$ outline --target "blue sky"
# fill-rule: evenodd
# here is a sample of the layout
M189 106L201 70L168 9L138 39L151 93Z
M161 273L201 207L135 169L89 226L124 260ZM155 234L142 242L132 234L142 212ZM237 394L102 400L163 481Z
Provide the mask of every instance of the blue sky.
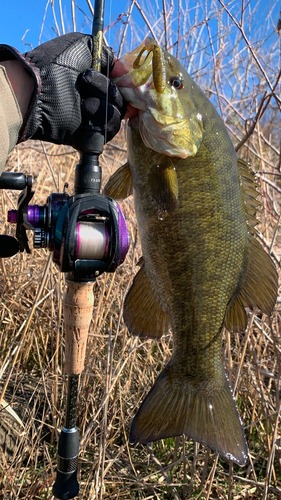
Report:
M22 52L30 50L30 45L25 45L21 40L25 34L25 42L35 47L39 42L43 43L56 36L54 18L50 0L1 0L0 17L0 42L12 45ZM274 30L278 20L281 1L277 0L266 2L262 0L250 0L246 2L248 11L252 13L254 22L251 28L251 37L252 41L255 37L263 38L260 27L264 25L264 32L268 27L268 22L272 22L269 31ZM86 33L91 33L92 15L86 0L75 0L76 5L75 10L77 22L77 31L82 31ZM115 21L121 13L127 13L132 0L105 0L105 27ZM138 0L144 10L153 28L159 30L159 24L154 22L162 16L163 8L162 0ZM134 47L148 34L147 26L144 28L144 22L136 7L133 8L133 26L127 31L126 40L130 40L131 33L135 40ZM196 0L182 0L183 12L189 11L188 21L185 25L185 30L189 31L196 17L196 9L200 3ZM117 23L106 34L108 43L112 46L119 45L121 33L124 27L122 20ZM61 0L65 28L66 32L73 31L71 12L71 0ZM177 40L177 9L178 1L174 0L174 16L173 20L174 30L174 36ZM53 0L58 24L61 31L61 24L59 12L59 0ZM238 15L236 2L226 2L234 15ZM210 24L211 29L217 30L215 23L211 19ZM221 8L217 0L214 4L217 11ZM166 0L167 10L172 0ZM270 15L265 23L266 16L270 10ZM95 0L91 0L93 7ZM163 30L161 43L163 43ZM122 19L126 21L126 15ZM212 0L208 0L209 5ZM43 19L44 25L42 29Z
M213 55L210 43L210 37L205 21L207 17L214 50L218 56L223 48L223 93L230 97L235 81L239 79L239 89L244 96L246 87L250 89L248 93L252 94L252 89L260 85L261 74L251 62L251 72L244 70L251 58L239 30L229 18L227 14L220 11L221 7L218 0L180 0L165 0L169 21L167 32L167 47L182 63L205 89L213 83ZM0 25L1 42L12 45L22 53L32 49L29 45L25 45L21 40L25 34L24 41L34 47L55 37L55 23L50 0L1 0ZM256 50L270 78L275 81L280 63L280 41L276 30L281 4L281 0L247 0L245 4L244 29L252 47ZM127 19L126 15L133 0L105 0L105 27L112 26L106 33L107 42L115 49L117 55ZM163 18L163 0L137 0L148 21L152 33L161 46L164 46L166 35ZM136 6L134 6L124 41L121 45L121 53L130 51L142 42L150 33ZM92 26L92 16L87 0L75 0L75 9L78 31L91 34ZM71 11L71 0L61 0L65 32L73 31ZM240 22L241 16L241 0L226 2L233 16ZM53 0L58 27L62 35L59 7L59 0ZM181 5L180 28L178 22L178 9ZM237 68L233 74L235 63ZM91 0L94 7L95 0ZM263 85L259 91L263 92ZM172 4L174 9L169 10Z
M0 25L1 43L5 43L13 46L21 52L30 51L30 46L24 44L21 40L27 30L24 40L34 47L38 45L43 21L47 4L47 0L1 0L0 17ZM89 19L87 19L76 6L77 26L77 31L82 31L86 33L91 33L91 13L86 0L78 0L76 2ZM106 25L109 21L109 15L112 20L117 18L120 13L126 12L130 0L112 0L105 16ZM54 19L50 2L48 6L40 43L42 43L54 37L56 32L51 28L55 27ZM73 27L71 13L71 0L62 0L65 28L66 32L73 31ZM58 5L58 0L54 0L55 8L58 24L61 29L61 26ZM94 0L92 0L92 5L94 5Z

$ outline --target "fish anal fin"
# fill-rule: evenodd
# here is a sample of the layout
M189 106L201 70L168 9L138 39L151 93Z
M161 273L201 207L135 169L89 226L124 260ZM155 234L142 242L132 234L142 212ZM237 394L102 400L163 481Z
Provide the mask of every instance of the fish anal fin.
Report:
M229 332L244 332L247 327L247 315L239 293L238 293L233 296L227 307L224 321L224 325Z
M133 181L131 172L130 167L128 162L127 162L117 170L110 178L104 188L104 194L113 198L117 200L122 200L130 196L133 192Z
M181 374L175 374L171 363L160 374L151 390L144 400L133 421L131 429L130 442L146 443L161 439L183 435L193 439L216 451L227 459L232 460L240 465L245 465L247 458L247 445L236 404L229 384L224 374L220 383L215 386L212 380L201 382L196 381L196 377L192 376L186 377Z
M131 334L140 336L142 338L148 338L157 339L169 330L169 319L167 314L162 309L151 286L146 274L144 265L143 265L134 278L133 282L125 299L124 308L124 320L127 327Z
M265 314L270 315L275 305L277 299L278 281L277 271L271 258L262 247L260 243L256 240L254 236L250 235L249 240L249 249L248 256L245 268L245 272L240 285L239 293L242 301L250 307L257 307Z

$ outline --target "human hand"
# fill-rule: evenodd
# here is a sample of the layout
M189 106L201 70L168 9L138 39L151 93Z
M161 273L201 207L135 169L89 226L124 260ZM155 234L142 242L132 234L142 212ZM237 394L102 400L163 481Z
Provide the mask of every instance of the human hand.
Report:
M110 141L116 134L119 130L121 121L125 114L126 110L126 103L123 98L116 85L112 82L104 75L92 69L88 69L78 77L78 83L80 92L82 99L81 107L83 116L87 116L93 125L100 126L102 123L106 142Z
M116 60L114 66L110 75L111 78L115 78L123 75L127 73L127 71L124 66L120 60ZM131 105L132 104L127 103L127 107L124 119L128 119L132 118L137 115L139 110Z
M19 135L19 142L32 138L48 141L55 143L71 145L78 149L83 145L83 138L84 116L94 120L104 132L108 141L119 131L121 120L126 110L126 106L120 93L108 79L91 69L91 77L87 76L83 79L79 75L89 69L92 63L92 36L78 33L69 33L48 42L21 56L16 50L6 46L0 46L0 58L3 50L9 53L5 58L17 59L21 61L27 71L33 76L35 88L31 102ZM113 51L107 47L103 47L101 72L109 75L114 65ZM105 89L105 81L111 90L107 105L105 93L100 90L101 85ZM106 125L105 121L107 117L111 117L111 123ZM99 94L98 98L94 95L97 90Z

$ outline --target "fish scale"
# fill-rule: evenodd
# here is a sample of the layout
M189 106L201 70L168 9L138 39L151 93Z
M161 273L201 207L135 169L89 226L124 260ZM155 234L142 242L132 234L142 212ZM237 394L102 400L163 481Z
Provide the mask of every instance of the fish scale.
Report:
M132 335L157 339L170 327L173 334L173 349L172 356L141 405L132 423L130 441L144 443L183 434L217 451L224 457L244 466L247 460L247 446L241 421L230 385L225 373L221 357L223 328L233 331L244 331L247 325L246 307L257 307L269 315L277 298L277 273L271 259L254 237L256 220L257 193L253 175L248 165L238 159L224 123L209 100L176 59L148 39L139 48L123 57L124 74L115 80L122 94L129 103L139 109L138 116L130 119L128 127L128 162L114 173L104 189L106 194L118 199L126 198L133 191L135 208L143 254L138 272L126 297L124 305L124 320ZM146 49L150 55L142 63L141 56ZM160 53L161 65L156 64ZM137 68L132 62L137 58Z

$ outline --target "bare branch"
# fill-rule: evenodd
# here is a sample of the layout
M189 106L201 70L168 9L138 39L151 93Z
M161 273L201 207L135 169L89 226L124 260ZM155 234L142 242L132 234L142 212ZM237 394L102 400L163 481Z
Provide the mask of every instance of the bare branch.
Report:
M263 97L262 98L257 112L255 117L252 121L252 124L248 131L247 131L245 135L235 148L236 152L240 151L239 150L245 143L253 133L258 121L264 112L268 105L272 96L272 93L271 95L267 95L266 91Z
M225 5L222 0L218 0L229 16L237 27L241 33L253 57L261 72L271 91L280 109L281 109L281 98L275 93L272 85L259 59L256 54L255 50L252 48L251 44L246 35L243 28L237 21Z
M117 57L119 58L122 52L124 42L127 31L130 21L132 13L133 8L135 3L135 0L132 0L127 17L127 22L126 20L125 26L121 40L119 48Z
M86 0L92 16L94 16L94 9L90 0Z
M154 31L153 28L150 23L147 17L140 6L137 0L131 0L136 6L144 20L154 40L159 44L159 40Z
M73 31L76 32L76 24L75 9L75 5L74 0L71 0L71 7L72 19L73 27Z
M166 51L168 46L167 31L167 22L166 7L165 0L162 0L163 10L163 19L164 27L165 41L164 46Z
M64 19L62 9L62 5L61 0L59 0L59 8L61 23L62 29L62 33L65 34L65 30Z

